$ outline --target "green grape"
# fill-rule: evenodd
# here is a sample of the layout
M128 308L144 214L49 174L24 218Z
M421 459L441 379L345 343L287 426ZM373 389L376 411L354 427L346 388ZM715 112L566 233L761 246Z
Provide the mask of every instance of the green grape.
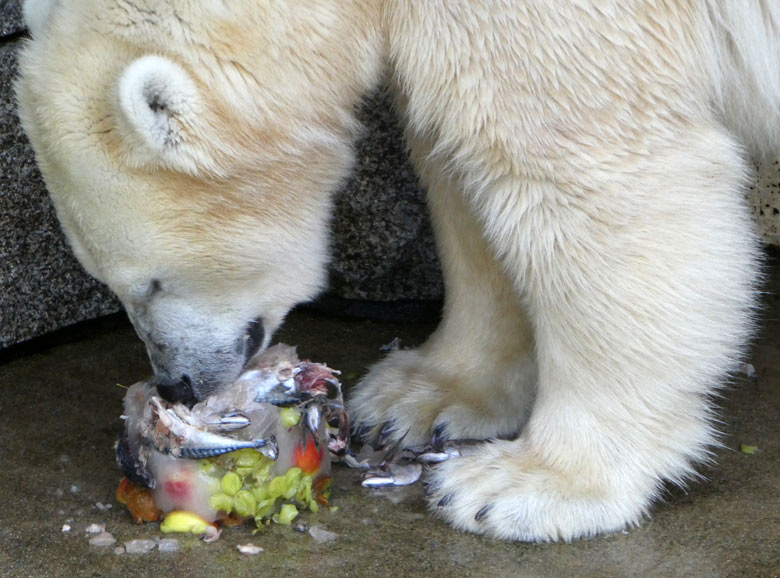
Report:
M258 451L250 448L238 450L231 452L232 453L235 465L239 467L246 467L253 468L259 464L265 457Z
M251 492L247 490L241 490L236 495L233 501L234 510L237 515L241 517L252 517L255 515L257 506L257 501Z
M222 492L218 492L209 498L209 506L213 509L217 511L222 511L228 514L232 513L233 507L233 499L229 496Z
M298 511L296 507L292 504L284 504L279 513L273 517L273 521L281 525L288 525L298 516Z
M222 478L220 484L222 491L229 496L235 496L242 486L242 479L236 472L227 472Z
M258 500L256 507L255 520L258 526L262 523L263 518L272 511L276 503L276 498L270 498L263 500Z

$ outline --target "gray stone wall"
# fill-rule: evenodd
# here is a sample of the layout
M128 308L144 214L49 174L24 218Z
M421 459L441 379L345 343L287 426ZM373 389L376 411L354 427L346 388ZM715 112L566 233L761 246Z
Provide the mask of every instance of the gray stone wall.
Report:
M22 29L21 0L0 0L0 36L6 36Z
M28 143L19 125L15 110L12 85L16 70L15 57L20 40L0 42L0 348L31 338L79 321L104 315L118 310L119 305L107 290L83 272L64 241ZM8 35L21 28L19 3L11 2L3 5L0 14L0 35Z

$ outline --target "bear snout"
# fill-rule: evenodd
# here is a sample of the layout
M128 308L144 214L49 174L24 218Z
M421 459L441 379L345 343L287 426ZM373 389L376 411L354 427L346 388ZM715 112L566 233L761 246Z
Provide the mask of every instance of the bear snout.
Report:
M154 382L160 396L164 399L172 403L181 402L190 406L197 402L192 386L192 382L189 376L185 375L177 380L164 377L156 376Z

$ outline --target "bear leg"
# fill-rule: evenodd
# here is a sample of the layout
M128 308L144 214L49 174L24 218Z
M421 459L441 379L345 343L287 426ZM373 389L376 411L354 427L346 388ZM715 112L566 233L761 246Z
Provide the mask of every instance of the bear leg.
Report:
M426 187L446 287L443 320L426 343L416 350L397 350L375 365L349 398L348 405L352 421L368 441L375 441L382 431L382 441L392 444L402 439L405 447L414 447L428 443L435 431L438 439L483 439L495 437L515 437L526 421L533 399L536 377L534 346L531 328L511 282L491 253L478 224L467 205L460 187L436 160L431 159L428 143L407 135L423 183Z
M667 141L653 142L653 152L621 171L605 174L603 164L592 175L578 174L579 181L513 182L504 178L496 188L477 191L474 198L492 245L515 276L517 291L524 295L533 324L538 366L537 394L529 421L518 439L485 444L481 453L437 465L429 481L431 508L457 528L502 538L529 541L569 540L618 530L637 524L667 483L682 484L695 475L694 464L709 459L717 438L711 423L711 398L740 355L750 333L759 259L751 220L740 191L747 168L736 145L715 126L705 126L689 132L680 129Z

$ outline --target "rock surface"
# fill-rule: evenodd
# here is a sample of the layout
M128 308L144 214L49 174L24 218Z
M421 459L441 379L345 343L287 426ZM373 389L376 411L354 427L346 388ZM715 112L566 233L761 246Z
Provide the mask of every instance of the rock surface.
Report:
M86 274L73 256L64 239L54 214L54 210L35 164L32 151L18 123L13 97L12 82L16 72L15 51L19 42L0 44L0 348L4 347L79 321L104 315L119 310L119 304L106 289Z
M21 0L4 0L0 5L0 37L15 33L23 28L21 6Z

